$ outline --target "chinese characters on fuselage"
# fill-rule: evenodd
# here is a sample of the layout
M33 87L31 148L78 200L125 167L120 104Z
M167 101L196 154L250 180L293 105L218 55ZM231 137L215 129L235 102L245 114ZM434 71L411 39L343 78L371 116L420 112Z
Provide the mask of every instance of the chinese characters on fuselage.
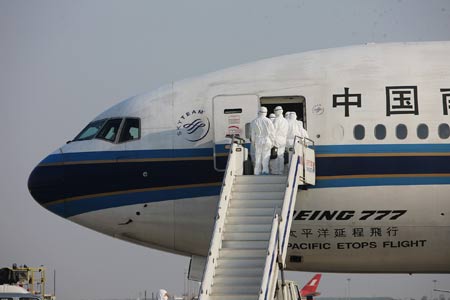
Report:
M413 85L409 86L386 86L385 89L386 116L389 116L399 114L406 114L419 115L419 104L418 87ZM344 94L332 94L332 107L335 108L342 106L344 107L344 116L349 117L351 112L350 108L353 106L359 108L363 107L363 95L360 93L350 93L350 87L344 87ZM436 101L437 105L442 100L443 114L447 115L450 108L450 88L441 88L440 91L442 96L441 100L436 97Z
M421 239L416 240L404 239L399 235L399 228L395 226L381 227L335 227L319 226L309 227L307 224L306 227L295 230L291 230L288 247L292 250L355 250L374 249L379 248L383 249L402 248L423 248L427 246L427 239Z
M418 239L414 240L408 239L408 234L403 233L401 227L392 225L384 226L381 224L375 224L371 222L395 221L405 216L409 211L400 209L398 210L364 210L360 211L350 210L308 210L294 211L293 216L295 220L302 221L302 226L291 230L290 233L289 248L294 251L309 250L354 250L377 249L418 248L423 248L428 246L427 239ZM331 226L327 225L326 221L345 221L339 226ZM363 221L362 226L354 226L349 223L353 224L353 220ZM321 224L316 223L317 221L326 222ZM370 222L364 225L364 221Z

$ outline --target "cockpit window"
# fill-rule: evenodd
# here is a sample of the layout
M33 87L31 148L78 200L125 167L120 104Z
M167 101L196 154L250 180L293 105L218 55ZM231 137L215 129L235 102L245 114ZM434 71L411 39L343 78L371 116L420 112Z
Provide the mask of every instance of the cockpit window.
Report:
M111 142L115 143L119 143L136 140L140 139L141 135L140 120L139 118L113 118L109 119L105 119L92 122L81 131L73 141L78 141L95 139L102 139Z
M136 140L140 138L140 120L136 118L127 118L122 128L120 137L119 142L119 143L133 140Z
M89 140L94 138L102 127L105 124L106 120L97 120L99 121L94 121L87 125L74 139L74 141L76 141Z
M122 119L118 118L120 119L109 119L97 135L96 138L99 139L103 139L112 142L114 142L118 133L120 126L122 122Z

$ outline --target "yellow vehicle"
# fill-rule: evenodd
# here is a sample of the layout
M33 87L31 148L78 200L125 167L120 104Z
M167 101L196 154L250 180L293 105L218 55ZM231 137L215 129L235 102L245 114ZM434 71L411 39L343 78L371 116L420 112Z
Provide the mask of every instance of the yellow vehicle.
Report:
M46 285L46 268L42 266L38 267L29 267L25 265L17 267L18 266L14 264L11 268L6 268L0 269L0 285L11 286L21 288L29 293L29 295L34 295L39 297L39 299L48 300L56 300L55 295L45 293ZM38 299L37 297L32 299Z

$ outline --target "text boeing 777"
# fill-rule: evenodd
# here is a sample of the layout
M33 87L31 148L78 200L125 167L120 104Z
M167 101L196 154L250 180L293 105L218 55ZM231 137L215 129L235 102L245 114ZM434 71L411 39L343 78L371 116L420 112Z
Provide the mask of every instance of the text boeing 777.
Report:
M298 194L287 254L287 270L334 272L421 272L450 273L450 115L450 42L419 43L374 44L308 52L264 60L173 83L148 94L132 97L112 107L98 116L73 140L45 158L31 173L28 184L31 194L42 206L60 216L87 227L127 241L179 254L206 256L208 249L227 156L227 134L249 135L245 125L255 118L259 105L270 108L281 104L285 111L296 111L303 121L311 138L315 141L317 178L316 185Z

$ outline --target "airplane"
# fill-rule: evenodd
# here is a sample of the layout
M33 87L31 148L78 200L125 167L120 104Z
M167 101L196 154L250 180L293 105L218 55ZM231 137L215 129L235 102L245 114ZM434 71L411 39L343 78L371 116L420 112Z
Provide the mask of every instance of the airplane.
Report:
M151 248L192 257L205 257L208 252L227 157L230 134L239 135L249 145L249 124L255 117L260 106L266 106L270 113L275 106L282 106L285 111L295 111L315 143L316 163L316 184L298 193L287 252L286 269L296 271L363 273L450 273L450 131L449 120L450 96L450 42L434 42L371 44L313 51L267 59L172 83L149 93L129 98L101 113L74 138L43 159L29 175L28 186L31 195L41 206L57 215L107 235Z
M317 289L321 279L322 274L316 274L300 291L300 295L302 300L313 300L315 296L319 296L321 294L318 292L316 292Z
M321 278L321 274L316 274L301 290L297 283L291 280L287 280L283 283L285 288L283 293L281 289L283 285L282 280L278 280L275 294L274 299L277 300L285 299L292 300L290 299L301 300L313 300L315 296L321 295L316 290L319 284Z

